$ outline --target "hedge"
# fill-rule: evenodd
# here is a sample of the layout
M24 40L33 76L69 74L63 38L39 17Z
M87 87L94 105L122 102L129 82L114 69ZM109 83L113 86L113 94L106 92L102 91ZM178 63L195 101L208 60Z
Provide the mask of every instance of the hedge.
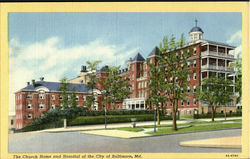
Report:
M212 114L210 113L206 114L194 114L194 119L207 118L211 118L212 116ZM228 113L227 112L226 117L238 117L242 116L242 112L237 112L235 113ZM215 117L225 117L225 114L223 113L217 113L216 112Z
M136 121L153 121L154 119L154 115L150 114L145 114L147 115L107 115L107 123L116 123L131 122L131 118L136 118ZM80 116L76 118L68 121L67 125L70 126L84 125L97 124L104 124L104 116ZM161 120L171 120L171 117L169 116L161 116Z
M27 125L27 126L22 129L14 130L15 133L21 132L34 131L46 129L55 128L63 127L63 121L62 119L57 121L52 121L48 123L40 124L35 124L31 123Z

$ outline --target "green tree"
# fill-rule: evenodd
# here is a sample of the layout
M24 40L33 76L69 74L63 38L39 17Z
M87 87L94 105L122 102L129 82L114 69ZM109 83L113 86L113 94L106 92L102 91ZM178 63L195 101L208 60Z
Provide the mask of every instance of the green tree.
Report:
M87 97L86 105L89 107L94 106L95 100L94 92L93 92L96 85L98 81L96 74L97 69L98 65L101 61L96 60L92 62L88 61L87 62L88 67L87 65L87 67L90 71L91 72L87 74L88 80L89 80L87 84L87 87L91 90L91 94L92 95L88 96Z
M224 105L225 106L231 99L230 100L230 95L232 95L232 89L230 89L232 82L227 79L224 78L226 77L218 77L212 76L208 78L207 78L202 81L201 88L199 85L196 93L196 97L199 98L200 101L202 101L207 104L211 109L212 117L212 121L214 121L216 110L217 107L220 106Z
M238 94L238 96L236 102L237 103L239 103L241 99L242 95L242 57L241 59L240 55L239 53L236 60L233 64L232 62L230 66L231 67L235 68L235 92L239 93Z
M76 88L74 87L72 91L72 93L70 97L69 105L74 108L78 105L77 104L76 99L77 101L76 94Z
M171 104L172 108L173 127L172 128L173 130L177 130L176 116L178 109L178 101L182 100L186 100L187 88L189 84L188 78L192 72L189 68L188 65L188 58L189 58L192 51L193 51L193 47L185 47L185 41L184 36L182 33L180 40L176 41L174 36L172 35L169 41L167 36L165 36L162 42L159 46L160 52L160 56L158 57L159 65L163 67L164 69L165 80L164 89L165 90L163 95L167 96L167 97Z
M148 102L149 102L153 105L157 112L157 125L160 125L160 108L161 104L159 103L165 103L163 102L167 100L166 94L165 96L164 91L166 90L165 83L164 67L161 67L157 66L157 61L153 62L150 63L150 58L149 60L148 58L147 63L150 68L148 72L149 73L149 77L148 81L149 85L149 95ZM162 57L158 54L160 53L158 49L157 48L156 56L157 54L156 60L157 60Z
M118 73L120 66L113 66L111 67L106 67L105 74L106 72L106 76L103 82L101 82L104 87L103 93L104 95L104 104L107 105L108 103L111 104L111 105L114 110L114 104L116 103L120 103L131 94L130 90L129 89L130 85L126 79L121 77Z
M68 92L69 83L67 83L67 78L65 77L61 79L60 82L59 91L61 91L61 96L60 94L61 102L61 108L66 109L64 108L68 108L69 104L68 96L67 92Z

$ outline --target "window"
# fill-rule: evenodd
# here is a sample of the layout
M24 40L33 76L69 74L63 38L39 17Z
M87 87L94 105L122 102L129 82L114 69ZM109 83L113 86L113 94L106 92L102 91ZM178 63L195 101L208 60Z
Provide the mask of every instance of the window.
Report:
M59 100L62 100L62 96L61 97L60 95Z
M133 72L134 68L134 65L130 66L132 67L131 69Z
M32 109L32 104L30 103L28 103L27 107L28 109Z
M190 81L190 75L188 73L187 80L188 81Z
M11 125L15 124L14 123L14 120L12 118L11 120Z
M54 99L55 101L55 95L53 93L51 97L53 101Z
M132 80L134 80L134 73L132 76Z
M196 93L196 86L193 86L193 93Z
M144 77L147 77L147 72L144 72Z
M32 114L28 114L28 119L32 119Z
M86 101L86 96L83 96L83 100Z
M187 62L188 69L190 66L190 62Z
M188 85L187 90L187 92L190 93L190 87Z
M43 91L39 91L39 99L45 99L45 92Z
M184 102L185 101L181 100L181 106L184 106Z
M132 91L134 88L134 83L132 83Z
M41 103L40 105L39 103L39 109L44 109L45 108L45 104Z
M52 104L51 107L53 109L55 109L55 104Z
M71 97L71 96L68 95L68 101L70 101Z
M79 96L77 94L76 99L76 101L79 101Z
M190 102L188 97L187 102L187 106L190 106Z
M196 60L194 60L193 65L193 67L196 67Z
M196 80L196 73L193 73L193 80Z
M27 94L27 98L30 99L32 99L32 94Z
M193 105L196 105L196 99L194 97L193 101Z
M194 50L193 54L196 55L197 51L195 47Z

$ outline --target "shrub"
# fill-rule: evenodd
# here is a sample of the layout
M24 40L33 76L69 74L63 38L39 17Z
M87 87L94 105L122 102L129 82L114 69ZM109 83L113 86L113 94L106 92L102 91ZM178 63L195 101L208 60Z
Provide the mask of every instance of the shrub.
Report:
M210 113L206 114L194 114L194 119L205 118L211 118L212 116L212 114ZM227 112L226 117L237 117L242 116L242 112L237 112L235 113L230 113L232 114L228 113ZM216 112L215 117L225 117L225 114L223 113L217 113Z
M142 115L107 115L107 123L118 123L127 122L131 122L131 118L136 118L136 121L153 121L154 119L154 115L150 114ZM81 125L98 124L103 124L104 122L104 117L103 115L101 116L80 116L74 119L68 121L68 125L71 126ZM161 116L161 120L169 120L172 118L169 116Z

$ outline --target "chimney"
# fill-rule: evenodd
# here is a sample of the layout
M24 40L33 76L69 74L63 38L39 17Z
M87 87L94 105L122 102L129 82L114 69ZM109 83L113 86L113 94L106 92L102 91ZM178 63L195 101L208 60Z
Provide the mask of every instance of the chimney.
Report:
M87 72L86 66L82 65L81 67L81 71L79 72Z
M44 77L40 77L40 81L44 81Z
M35 81L36 80L32 79L32 84L34 88L35 86Z
M30 84L30 82L27 82L27 86L31 85Z

